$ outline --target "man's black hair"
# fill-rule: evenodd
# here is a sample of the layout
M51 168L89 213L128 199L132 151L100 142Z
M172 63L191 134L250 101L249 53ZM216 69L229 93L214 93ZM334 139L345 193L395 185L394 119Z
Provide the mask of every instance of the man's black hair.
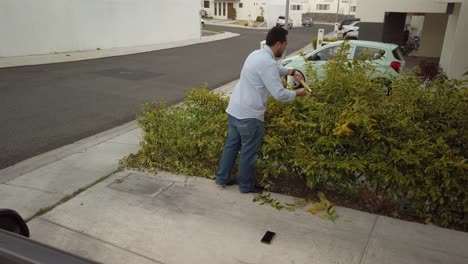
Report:
M288 33L288 31L282 27L276 26L272 28L271 28L268 33L266 39L266 45L270 46L270 47L275 45L275 43L279 41L280 42L282 43L286 41L286 37Z

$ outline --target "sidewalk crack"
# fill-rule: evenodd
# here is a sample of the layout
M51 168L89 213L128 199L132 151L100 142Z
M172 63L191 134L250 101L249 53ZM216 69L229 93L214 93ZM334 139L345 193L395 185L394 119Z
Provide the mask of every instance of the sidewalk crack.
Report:
M371 238L374 232L376 224L377 224L378 218L381 217L377 215L374 222L370 233L369 233L366 245L361 257L361 259L359 263L362 264L367 253L369 247L370 241Z

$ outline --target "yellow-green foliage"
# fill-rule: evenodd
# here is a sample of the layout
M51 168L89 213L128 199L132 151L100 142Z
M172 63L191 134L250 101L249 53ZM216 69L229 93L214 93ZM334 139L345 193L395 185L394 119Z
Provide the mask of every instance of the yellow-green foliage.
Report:
M290 104L284 104L270 99L266 116L266 132L258 163L265 183L271 182L272 177L287 175L305 178L309 188L321 187L340 193L355 193L364 187L377 195L405 202L409 210L442 226L455 224L468 226L468 165L467 161L468 145L468 90L462 81L437 79L426 88L417 76L409 75L393 80L391 96L385 96L385 87L369 77L369 72L374 70L373 66L365 61L348 62L345 58L346 46L337 59L326 64L326 77L322 79L307 78L314 92L323 96L318 98L310 97L299 98ZM126 158L129 166L168 170L212 178L218 166L227 130L226 100L206 90L192 90L182 106L168 106L151 103L145 106L137 121L145 133L139 153ZM315 76L312 65L307 76Z
M205 89L192 89L182 105L168 106L164 104L149 103L145 105L137 120L138 124L144 130L144 137L139 152L135 155L130 155L126 160L129 166L136 167L142 167L152 170L158 169L212 178L218 166L227 130L227 118L225 111L227 104L227 100Z
M385 87L370 78L369 71L375 70L369 62L363 61L348 62L345 57L346 46L341 55L326 65L326 77L320 80L314 79L308 84L315 93L324 95L318 99L308 98L300 99L289 105L270 100L266 117L266 133L262 153L263 174L266 178L283 174L301 175L305 177L310 188L320 186L342 193L352 192L364 187L379 195L392 198L398 201L407 200L412 210L422 217L431 217L434 222L443 226L450 224L468 224L468 165L467 161L468 145L468 90L462 81L437 79L430 87L424 87L416 76L410 75L392 81L392 96L385 96Z

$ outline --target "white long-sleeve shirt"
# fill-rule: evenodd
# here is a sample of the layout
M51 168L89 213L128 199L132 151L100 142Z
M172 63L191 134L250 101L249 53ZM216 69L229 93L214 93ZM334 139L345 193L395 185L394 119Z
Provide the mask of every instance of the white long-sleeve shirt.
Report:
M283 102L289 102L293 101L296 95L295 91L285 89L282 84L281 77L287 75L288 68L278 65L272 51L267 45L263 48L252 52L247 58L242 69L239 82L237 83L231 96L229 104L226 112L237 119L256 118L263 122L266 108L266 104L270 94L277 100Z

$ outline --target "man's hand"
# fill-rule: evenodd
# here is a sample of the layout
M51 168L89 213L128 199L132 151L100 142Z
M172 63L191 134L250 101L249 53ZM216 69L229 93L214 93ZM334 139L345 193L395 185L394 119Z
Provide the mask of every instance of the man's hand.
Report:
M306 90L305 88L301 88L294 91L296 91L296 97L301 97L306 95Z
M302 81L300 80L304 81L303 75L298 71L296 71L294 75L294 79L298 82Z

